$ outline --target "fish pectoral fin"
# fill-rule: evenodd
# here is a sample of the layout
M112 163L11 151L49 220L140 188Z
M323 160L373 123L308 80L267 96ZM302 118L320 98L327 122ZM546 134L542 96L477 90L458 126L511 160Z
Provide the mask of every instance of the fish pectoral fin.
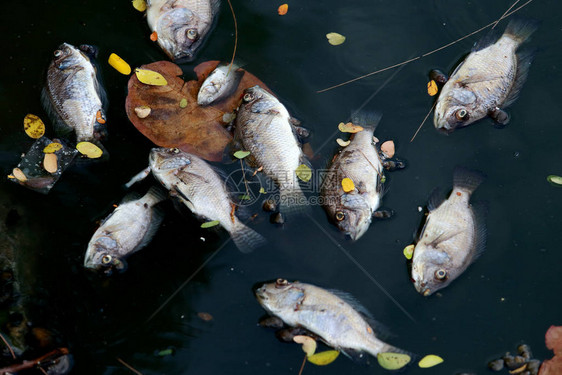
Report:
M487 112L488 116L494 120L497 123L504 126L508 124L510 120L510 116L507 112L503 110L498 107L494 107L496 108L491 109Z
M478 74L471 75L458 81L458 83L461 87L476 83L484 82L488 82L505 78L501 75L488 76L482 73L476 73Z
M366 364L368 361L368 356L364 351L356 350L358 349L346 348L340 348L340 351L355 362L361 364Z
M373 212L372 217L376 219L387 219L391 217L395 214L393 210L387 209L380 209Z
M441 243L449 240L453 238L462 232L461 230L457 230L449 233L442 232L437 235L436 237L428 239L428 245L437 248L437 246Z

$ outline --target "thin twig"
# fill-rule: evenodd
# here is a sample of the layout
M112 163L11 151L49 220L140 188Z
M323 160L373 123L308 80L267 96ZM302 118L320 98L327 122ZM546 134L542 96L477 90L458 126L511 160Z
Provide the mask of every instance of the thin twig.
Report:
M227 74L228 77L228 73L229 74L234 63L237 48L238 34L237 21L233 7L230 0L227 0L231 10L234 22L235 34L235 40L232 58L229 67Z
M437 103L437 101L435 101L433 105L427 114L422 122L413 136L410 141L410 144L414 140L418 133L421 129L427 119L430 115L434 109Z
M143 375L143 374L134 368L130 365L128 364L120 358L118 357L116 357L117 361L118 361L127 368L131 371L137 375Z
M245 176L245 170L243 164L242 159L239 159L240 161L242 173L243 178L246 190L246 195L249 196L249 189L247 180Z
M430 55L450 46L455 44L471 36L478 33L491 26L495 27L496 24L502 20L510 16L521 9L526 6L534 0L529 0L525 3L514 10L510 12L509 11L521 0L517 0L499 19L475 31L443 46L426 53L419 56L391 66L366 74L349 80L333 86L317 91L317 93L322 93L354 82L385 71L391 69L404 65Z
M496 27L499 22L503 19L510 10L520 2L520 0L518 0L510 6L503 14L495 23L492 27L492 30Z
M304 368L304 367L306 363L307 355L305 354L302 364L300 368L300 370L298 374L298 375L302 375Z
M13 350L10 345L1 333L0 332L0 337L1 339L9 350L13 359L15 359L17 358Z

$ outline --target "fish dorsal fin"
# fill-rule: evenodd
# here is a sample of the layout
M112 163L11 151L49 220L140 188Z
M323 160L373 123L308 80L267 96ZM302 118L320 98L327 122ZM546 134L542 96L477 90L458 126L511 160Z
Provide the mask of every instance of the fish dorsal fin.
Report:
M475 245L474 258L471 260L474 261L485 251L486 245L487 229L486 222L486 218L488 210L488 206L486 202L477 202L479 203L472 204L471 208L474 214L475 220L476 231L475 232Z
M140 193L136 192L130 192L121 200L120 204L122 204L137 200L141 198L142 196Z
M431 193L428 199L428 209L430 212L438 208L445 200L445 198L439 188L435 188Z
M499 39L501 35L497 30L498 29L491 29L478 41L475 43L472 49L472 52L480 51L493 44Z
M371 314L356 298L349 293L334 289L329 289L329 292L341 299L348 304L355 310L368 319L373 319Z
M537 50L532 49L523 51L517 53L517 69L515 78L512 86L507 97L502 106L503 107L507 107L513 103L517 99L522 88L524 83L528 76L529 70Z

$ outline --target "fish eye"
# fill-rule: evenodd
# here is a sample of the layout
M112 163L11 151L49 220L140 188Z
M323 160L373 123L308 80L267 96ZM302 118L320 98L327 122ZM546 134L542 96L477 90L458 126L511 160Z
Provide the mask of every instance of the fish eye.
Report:
M337 221L341 221L345 219L345 213L341 212L343 211L338 211L337 213L336 211L335 217Z
M112 259L112 256L108 254L105 254L102 258L102 260L101 258L103 264L107 264L111 263Z
M284 286L288 285L288 281L286 279L282 279L280 278L276 280L276 288L284 287Z
M443 269L438 269L440 270L435 271L434 275L436 279L441 280L443 280L442 281L446 279L448 275L447 276L447 271Z
M466 109L460 109L455 112L455 116L459 121L463 121L468 119L468 113Z
M54 56L56 57L60 57L62 55L62 51L60 50L55 50L54 52Z
M187 38L191 40L195 40L198 36L198 34L197 30L192 28L193 29L188 29L186 33Z
M245 93L247 94L244 94L243 99L245 102L249 102L253 100L254 99L254 95L249 93Z
M177 154L181 151L177 148L171 148L170 151L175 154Z

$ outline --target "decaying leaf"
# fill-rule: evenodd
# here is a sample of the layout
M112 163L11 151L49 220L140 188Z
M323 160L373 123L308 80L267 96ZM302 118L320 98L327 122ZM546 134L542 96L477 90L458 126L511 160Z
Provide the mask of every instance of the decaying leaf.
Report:
M437 365L443 362L444 360L440 357L436 355L426 355L419 361L418 366L421 368L429 368Z
M360 125L355 125L349 122L344 124L343 122L338 125L338 129L342 132L347 133L355 133L359 132L363 130L363 127L359 126Z
M392 158L395 154L395 146L393 141L391 140L383 142L380 148L383 153L389 158Z
M43 149L43 153L47 154L56 152L57 151L63 148L62 144L58 142L51 142Z
M137 78L140 82L148 85L157 86L165 86L168 84L166 79L160 73L148 69L144 69L136 68L135 73Z
M432 80L428 82L427 87L427 91L430 96L435 96L438 92L438 87L435 81L433 80Z
M310 356L307 356L307 360L312 363L316 365L321 366L327 365L331 363L336 360L339 355L339 351L333 350L327 350L329 351L325 351L314 354Z
M349 140L345 141L340 138L337 138L336 141L341 147L345 147L349 145L352 142Z
M150 35L150 40L154 42L158 40L158 35L156 31L153 31Z
M201 228L208 228L216 226L220 224L220 221L216 220L207 222L201 224Z
M20 168L14 168L12 172L12 176L16 179L21 182L25 182L27 181L27 177L26 176Z
M411 244L411 245L406 246L403 251L404 256L409 260L412 259L414 250L415 249L415 245Z
M377 355L377 359L380 366L388 370L396 370L401 368L407 365L411 360L410 356L406 354L398 353L384 352L386 353L380 353Z
M309 182L312 177L312 170L307 165L303 164L300 164L295 171L297 177L304 182Z
M45 134L45 126L42 120L38 116L31 114L27 114L24 119L23 124L24 122L24 129L27 135L33 139L37 139L41 137Z
M317 346L316 340L308 336L301 335L297 335L293 337L293 341L299 344L302 344L302 348L308 357L312 356L315 353Z
M209 321L213 320L213 316L209 313L205 312L199 312L197 315L199 318L205 321Z
M544 361L541 366L538 375L557 375L562 374L562 326L551 326L546 333L545 338L546 347L553 351L555 355L553 358Z
M141 12L144 12L147 8L146 0L133 0L132 3L133 7L137 10Z
M250 155L250 151L244 151L241 150L237 151L232 155L238 159L243 159L248 156Z
M336 46L344 43L346 39L346 37L338 33L332 32L327 34L326 35L327 39L330 44Z
M356 189L353 181L349 178L345 177L347 178L343 178L341 182L342 188L345 193L348 193Z
M52 153L48 153L44 155L43 164L43 166L46 171L50 173L56 173L58 169L58 165L57 158L56 154Z
M183 98L181 99L179 104L180 108L186 108L187 106L187 99L185 98Z
M552 184L556 186L562 186L562 176L554 175L551 175L547 176L547 181Z
M288 10L288 4L283 4L278 7L278 13L279 15L283 15L287 14Z
M131 68L129 64L115 53L111 53L108 59L108 63L121 74L128 75L131 73ZM146 8L146 3L145 6Z
M103 152L99 147L94 144L90 142L80 142L76 145L76 149L82 154L92 159L98 158L102 156Z
M134 108L135 113L139 118L143 119L149 116L151 112L151 108L145 105L141 106L139 106Z

